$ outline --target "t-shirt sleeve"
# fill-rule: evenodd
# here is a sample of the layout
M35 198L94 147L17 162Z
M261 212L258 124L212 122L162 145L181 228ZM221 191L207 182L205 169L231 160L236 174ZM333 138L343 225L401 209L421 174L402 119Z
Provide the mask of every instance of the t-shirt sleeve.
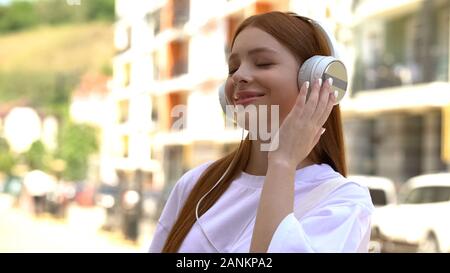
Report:
M212 162L207 162L187 172L177 181L170 194L163 209L160 217L157 223L156 227L150 247L148 252L154 253L158 253L162 250L168 235L180 212L190 192L201 175L204 171Z
M318 252L368 252L368 238L370 234L371 215L373 210L373 206L367 188L362 187L354 183L348 183L335 191L323 202L299 219L292 213L286 216L281 222L274 233L267 252L305 252L309 253Z

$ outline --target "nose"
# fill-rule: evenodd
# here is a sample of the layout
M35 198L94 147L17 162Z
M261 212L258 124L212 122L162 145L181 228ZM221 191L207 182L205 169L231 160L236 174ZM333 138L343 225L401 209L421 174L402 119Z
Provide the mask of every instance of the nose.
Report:
M244 86L252 81L252 79L251 72L243 65L241 65L233 74L231 77L231 81L233 85L234 88L238 90L244 88L241 86Z

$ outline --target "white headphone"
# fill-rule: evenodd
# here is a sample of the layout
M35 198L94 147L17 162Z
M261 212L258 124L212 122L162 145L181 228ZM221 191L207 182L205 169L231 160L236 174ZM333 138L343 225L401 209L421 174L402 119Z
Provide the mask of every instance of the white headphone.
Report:
M348 82L347 72L344 63L340 60L337 51L336 43L333 36L318 22L306 17L297 15L294 13L287 13L290 15L306 21L310 23L324 35L331 51L331 56L326 56L316 55L306 60L299 69L298 76L298 86L300 87L306 81L312 82L316 79L320 78L324 81L329 78L333 78L333 83L332 88L339 92L335 104L338 104L342 99L346 93ZM235 156L226 170L213 187L204 195L200 198L196 206L195 213L197 221L202 232L204 232L199 220L198 210L201 202L222 180L226 176L237 157ZM219 99L223 112L227 114L226 105L233 105L227 98L225 90L225 82L219 88ZM242 132L241 145L244 135L244 128ZM210 242L213 247L216 246ZM209 241L209 239L206 235L207 240ZM227 117L232 119L234 117Z

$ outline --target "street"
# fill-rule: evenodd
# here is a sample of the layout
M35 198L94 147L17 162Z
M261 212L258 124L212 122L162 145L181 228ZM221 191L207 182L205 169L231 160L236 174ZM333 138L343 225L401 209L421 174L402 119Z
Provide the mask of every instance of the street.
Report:
M67 219L63 220L56 219L48 215L44 215L38 218L34 217L26 211L13 207L8 197L4 195L0 195L0 252L30 252L34 253L39 252L54 252L99 253L130 253L145 252L149 237L145 236L137 243L130 242L123 239L119 233L114 233L101 231L100 227L104 218L102 211L98 208L85 208L74 205L69 207ZM145 231L150 235L149 230Z

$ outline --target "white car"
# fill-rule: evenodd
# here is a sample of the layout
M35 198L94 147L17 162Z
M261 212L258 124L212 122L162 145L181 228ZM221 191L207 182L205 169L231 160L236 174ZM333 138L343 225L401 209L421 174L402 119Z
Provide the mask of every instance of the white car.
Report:
M450 173L440 173L417 176L412 178L406 182L400 203L386 206L380 209L377 214L377 223L380 234L387 242L395 243L395 245L408 246L419 252L450 252Z
M355 182L368 187L372 200L372 202L375 207L372 217L371 226L371 240L369 250L371 252L382 252L384 248L383 245L383 240L380 235L379 227L379 213L380 209L388 205L392 205L397 203L397 196L395 184L393 181L385 177L376 176L360 175L349 175L348 179Z

